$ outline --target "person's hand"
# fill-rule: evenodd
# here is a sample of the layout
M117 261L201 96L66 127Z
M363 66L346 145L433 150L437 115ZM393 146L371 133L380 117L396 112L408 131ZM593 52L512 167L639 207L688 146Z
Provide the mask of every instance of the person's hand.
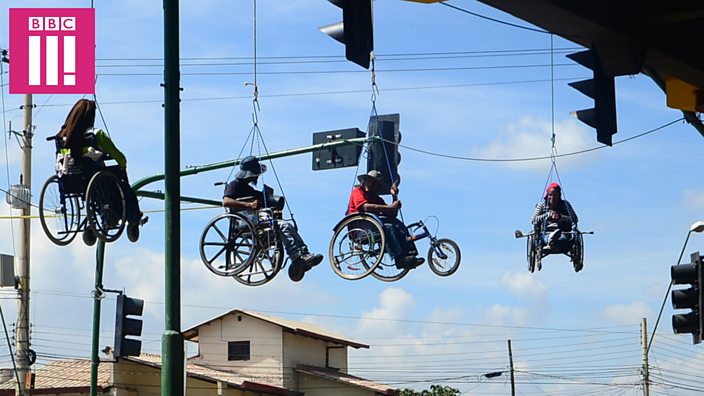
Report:
M259 208L259 202L256 200L255 200L247 204L249 209L256 210Z
M399 191L399 189L397 185L396 184L392 184L390 188L390 193L395 196L398 195Z
M560 219L561 215L557 212L556 211L552 211L550 214L551 219L556 220Z
M397 200L391 203L393 204L389 205L394 209L400 209L402 206L402 204L400 200Z

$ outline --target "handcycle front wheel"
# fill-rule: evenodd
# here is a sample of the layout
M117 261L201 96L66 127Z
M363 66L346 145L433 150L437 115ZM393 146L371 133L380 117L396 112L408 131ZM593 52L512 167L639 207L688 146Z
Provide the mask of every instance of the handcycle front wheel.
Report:
M90 180L87 187L86 195L88 224L99 239L105 242L112 242L118 239L124 230L126 223L126 213L125 196L119 179L113 174L107 171L99 171Z
M224 213L211 220L205 228L201 236L199 247L201 259L206 267L212 272L221 276L234 276L244 271L252 262L255 258L256 248L256 232L251 221L238 214Z
M80 206L76 197L67 197L61 193L62 187L58 175L53 175L44 184L41 191L39 201L39 215L42 228L49 239L55 244L61 246L69 245L77 235L80 222Z
M356 280L361 279L374 272L383 259L385 247L385 235L383 225L372 216L360 214L347 217L335 229L329 248L329 256L332 268L337 275L348 280Z
M459 267L461 259L461 254L458 244L451 240L446 238L439 238L431 246L427 254L428 263L431 269L436 275L443 276L449 276L456 272Z

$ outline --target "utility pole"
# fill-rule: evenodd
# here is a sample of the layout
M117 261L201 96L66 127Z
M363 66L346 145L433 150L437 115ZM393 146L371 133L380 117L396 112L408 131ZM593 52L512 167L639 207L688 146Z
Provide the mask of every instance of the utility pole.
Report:
M512 396L515 396L515 389L514 372L513 359L512 354L511 341L512 340L508 339L508 347L510 366L510 374L511 388L511 392Z
M19 277L18 294L18 307L16 327L16 345L15 350L18 375L18 382L16 392L18 396L25 395L27 376L29 372L29 341L30 285L30 226L31 206L29 202L22 206L22 217L20 224L18 266ZM25 186L31 193L31 157L33 130L32 121L32 94L24 94L23 114L24 122L22 145L22 172L19 184Z
M644 396L649 396L649 374L648 351L647 324L647 319L642 317L641 334L641 338L643 353L642 361L643 361L642 371L643 377L643 386Z

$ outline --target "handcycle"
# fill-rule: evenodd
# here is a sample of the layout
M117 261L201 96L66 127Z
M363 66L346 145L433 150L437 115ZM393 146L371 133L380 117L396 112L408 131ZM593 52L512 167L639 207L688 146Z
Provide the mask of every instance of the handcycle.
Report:
M281 212L285 202L283 197L272 195L271 188L265 185L265 191L269 197L266 201L274 205L259 209L250 216L240 212L231 213L227 212L213 218L206 226L201 236L199 247L201 259L206 267L216 275L233 277L238 282L248 286L259 286L271 281L281 270L284 266L284 251L281 233L277 220L281 219ZM293 273L298 276L302 279L302 274ZM294 279L289 268L289 275Z
M584 247L583 234L594 234L594 231L584 232L575 227L570 231L561 231L562 234L569 236L562 249L556 248L552 249L544 244L543 236L555 231L555 229L548 229L542 230L535 228L532 232L524 234L521 230L515 230L515 238L527 238L527 254L528 268L529 272L533 273L537 267L539 272L542 268L542 259L551 254L563 254L569 257L573 265L575 272L579 272L583 269L584 253Z
M386 248L386 235L382 220L378 215L367 213L355 213L345 216L333 229L333 235L329 248L329 256L331 265L335 273L342 278L350 280L362 279L370 274L377 279L388 282L396 281L402 278L409 272L410 268L398 268ZM457 271L461 258L461 253L458 245L453 240L446 238L438 238L430 232L423 221L419 221L406 226L410 240L414 241L429 238L430 245L427 255L427 262L433 272L440 276L448 276Z
M69 245L80 232L85 243L90 246L94 244L98 238L105 242L112 242L118 239L126 227L126 216L125 193L122 188L120 180L123 170L117 165L106 165L105 161L112 159L105 155L98 161L80 157L74 159L68 164L63 164L70 159L64 152L61 141L55 136L49 136L46 141L56 140L57 158L57 174L51 176L43 185L39 200L39 214L41 226L49 239L59 246Z

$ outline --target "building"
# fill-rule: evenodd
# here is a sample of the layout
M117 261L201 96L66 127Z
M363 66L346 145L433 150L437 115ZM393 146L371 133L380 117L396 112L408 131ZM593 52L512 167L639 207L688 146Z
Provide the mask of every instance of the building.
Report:
M279 395L286 396L359 396L398 395L397 389L348 374L348 348L370 348L367 345L349 340L312 325L240 310L233 310L183 331L186 340L197 343L198 353L187 360L186 375L186 387L188 396L214 395L227 396ZM161 395L161 356L142 353L139 357L120 358L116 361L101 361L98 374L98 394L116 396L150 396ZM32 394L72 396L88 395L90 387L90 360L60 360L39 368L34 374ZM0 384L0 396L14 395L15 380L13 376Z

